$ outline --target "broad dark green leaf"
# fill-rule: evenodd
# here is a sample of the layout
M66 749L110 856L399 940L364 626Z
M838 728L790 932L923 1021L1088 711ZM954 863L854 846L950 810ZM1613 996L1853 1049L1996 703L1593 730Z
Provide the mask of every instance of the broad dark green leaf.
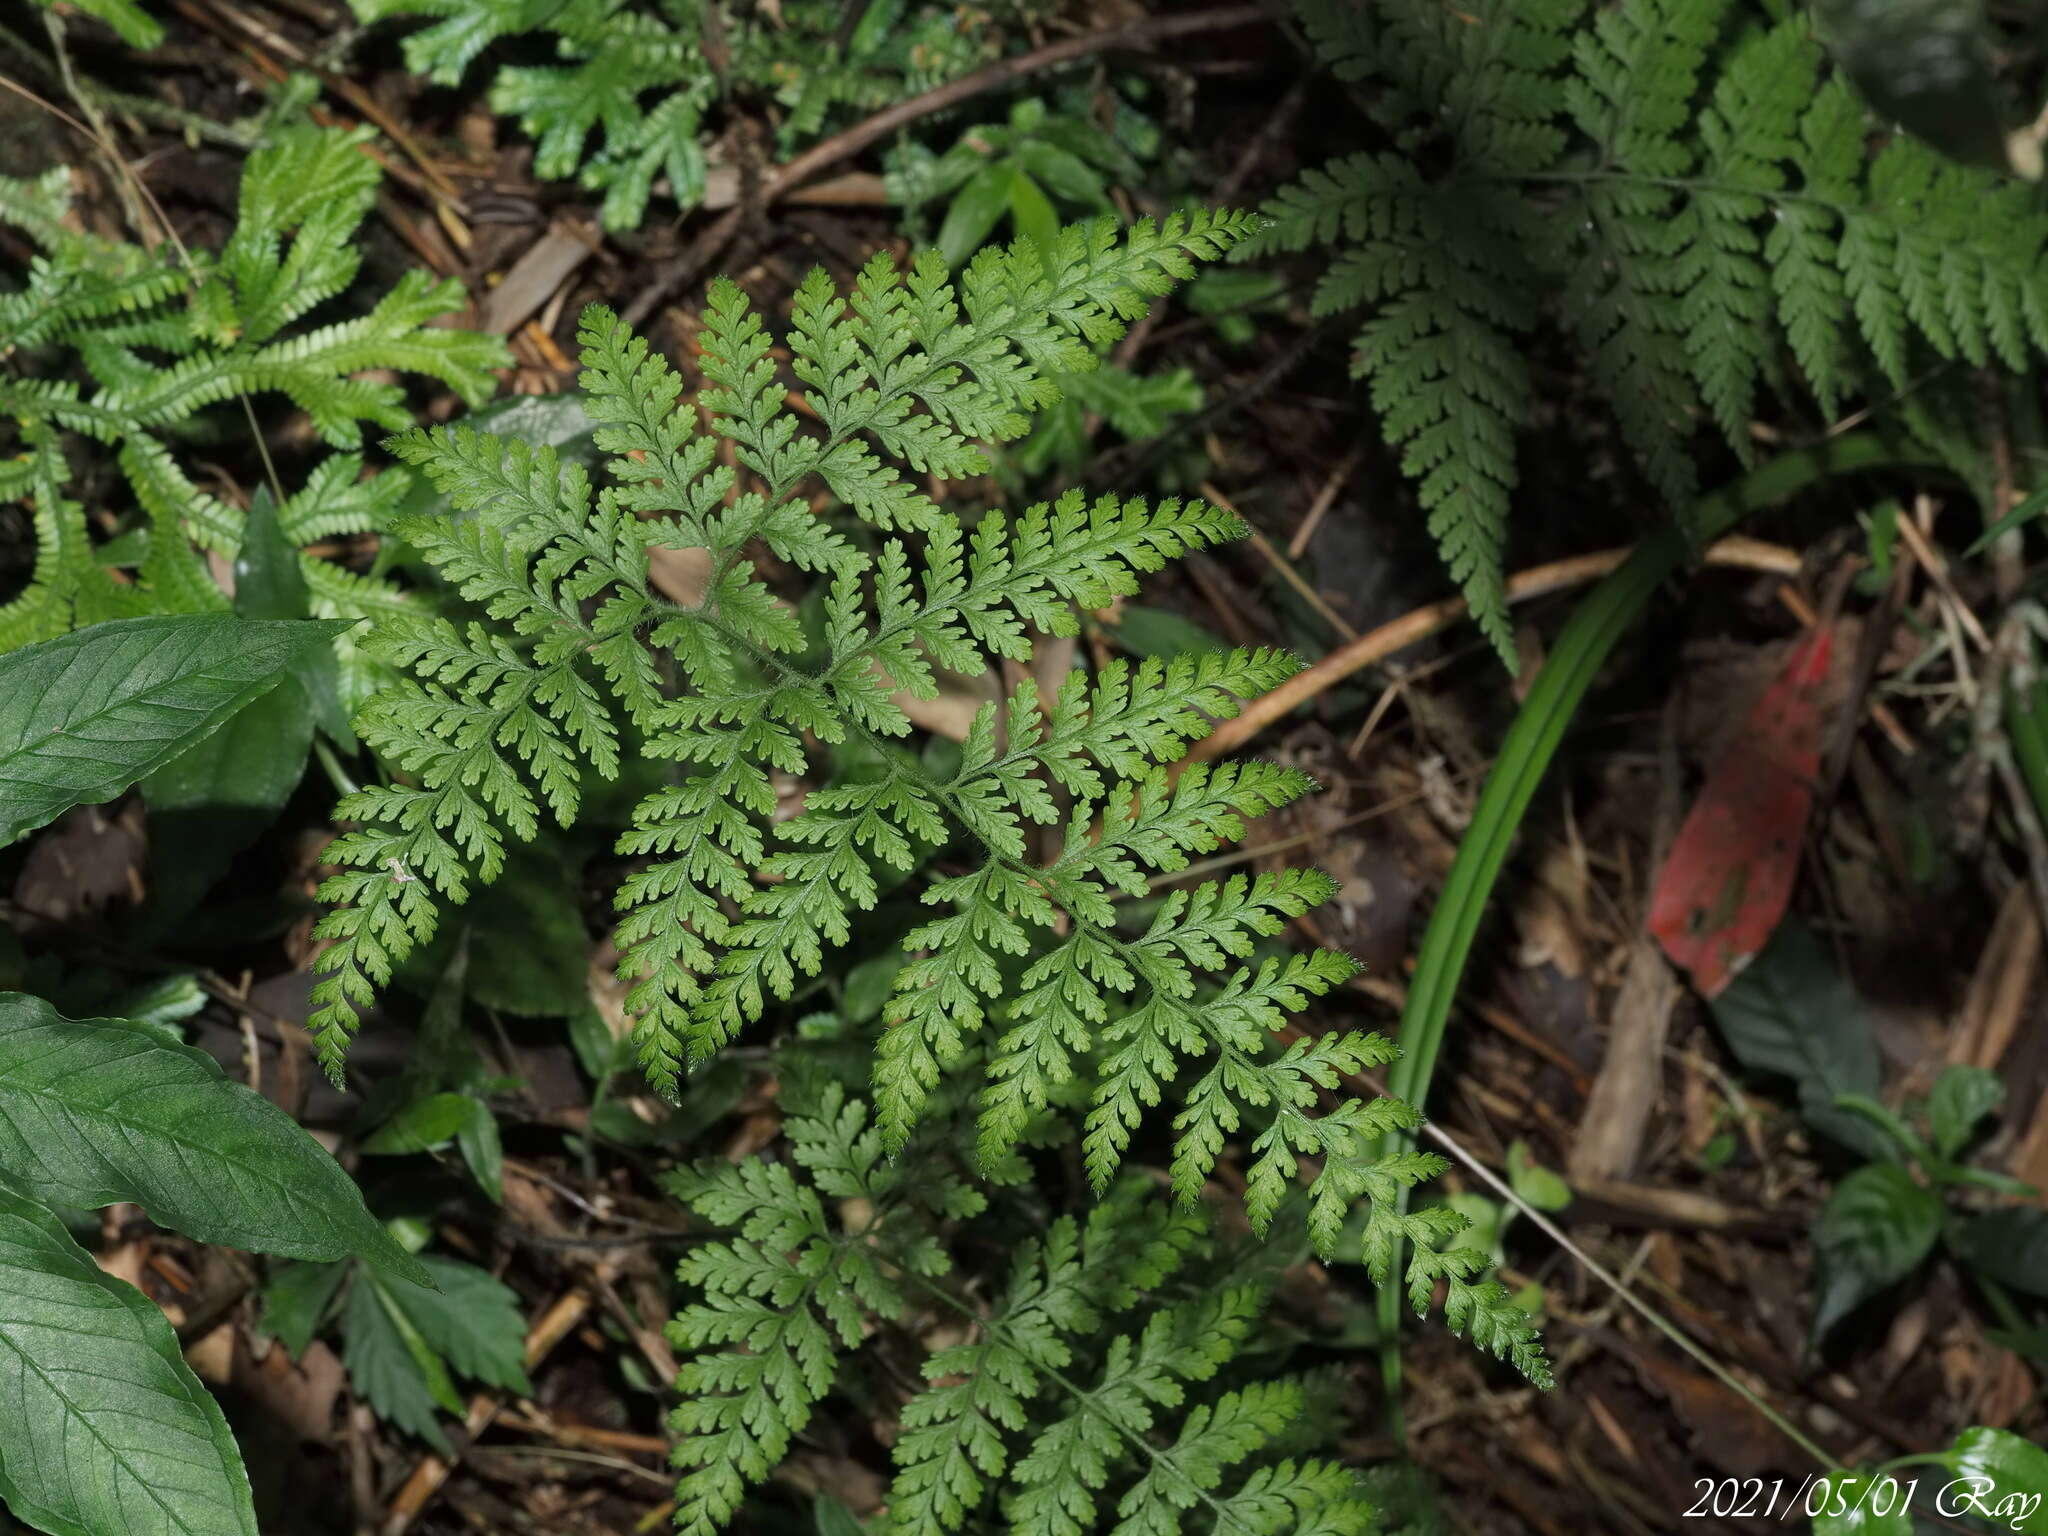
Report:
M233 567L235 610L247 619L298 619L308 616L309 592L296 549L285 536L276 515L274 499L267 486L258 488L246 517Z
M201 742L249 702L275 686L305 654L348 626L342 621L254 621L216 614L149 617L106 622L0 656L0 846L16 840L74 805L103 802Z
M2048 1210L2032 1207L2010 1207L1970 1217L1956 1225L1950 1244L1966 1263L1996 1281L2034 1295L2048 1296Z
M1980 1121L1997 1109L2004 1100L2004 1086L1997 1074L1984 1068L1954 1064L1944 1069L1935 1084L1928 1101L1929 1124L1937 1151L1945 1158L1953 1158L1972 1138Z
M242 709L219 730L142 781L140 787L150 811L150 893L152 910L171 916L190 913L229 869L235 855L250 845L275 818L301 779L312 743L315 720L312 701L299 675L292 675ZM332 659L331 647L320 651Z
M279 620L310 617L310 596L299 551L283 533L268 486L259 488L245 517L241 541L234 564L234 609L244 618ZM311 650L296 667L294 678L305 691L318 727L346 750L355 750L356 743L343 696L339 660L331 646Z
M289 1261L273 1265L262 1293L262 1326L283 1343L293 1360L299 1358L315 1337L349 1268L348 1264Z
M1811 1523L1812 1536L1913 1536L1913 1521L1905 1506L1904 1488L1899 1478L1853 1470L1825 1476L1805 1504L1817 1511Z
M1841 1181L1824 1210L1813 1235L1816 1254L1814 1341L1818 1345L1837 1323L1865 1301L1906 1277L1925 1260L1941 1230L1942 1208L1939 1197L1918 1183L1902 1163L1876 1163L1860 1168Z
M57 1536L255 1536L258 1530L242 1460L220 1410L190 1371L162 1311L131 1286L106 1274L74 1243L55 1216L7 1182L0 1182L0 1497L18 1518Z
M1010 205L1013 171L1007 162L997 160L974 174L953 198L937 238L938 247L950 265L957 267L982 246Z
M456 1093L435 1093L413 1101L402 1108L361 1143L361 1151L368 1155L410 1155L443 1146L453 1141L470 1121L476 1101L467 1095Z
M1959 1484L1945 1491L1950 1512L1977 1514L1998 1528L2025 1536L2048 1536L2048 1451L2008 1431L1975 1425L1959 1434L1946 1458ZM1966 1494L1972 1502L1964 1506L1960 1501Z
M526 1394L532 1391L524 1364L525 1321L516 1292L477 1266L438 1256L425 1256L421 1260L439 1290L433 1290L393 1280L383 1282L384 1294L408 1319L422 1340L464 1376L506 1390Z
M838 1499L829 1494L821 1492L814 1496L813 1519L816 1536L863 1536L864 1529L857 1517Z
M508 849L503 872L495 882L474 891L464 913L470 951L465 987L469 997L487 1007L523 1016L568 1016L587 1004L589 939L581 914L580 880L585 846L563 835L544 832L531 843ZM425 977L439 975L451 961L457 933L446 932L409 964L408 974L426 986Z
M153 812L234 812L254 821L256 831L281 809L302 777L315 725L311 700L297 677L289 677L238 712L221 729L142 780L143 795Z
M1850 1093L1875 1099L1880 1092L1881 1072L1874 1032L1867 1010L1810 930L1795 920L1787 920L1762 951L1712 1003L1713 1013L1732 1051L1746 1068L1790 1078L1798 1091L1803 1117L1819 1131L1873 1158L1896 1158L1900 1150L1876 1125L1833 1107L1835 1098Z
M1999 170L2007 165L2005 126L1999 109L2000 91L1993 72L1993 40L1983 5L1976 0L1818 0L1814 10L1821 38L1838 63L1878 112L1954 159Z
M356 1255L415 1277L425 1274L370 1215L355 1184L328 1153L274 1104L225 1076L214 1059L191 1047L167 1043L159 1032L126 1020L66 1020L39 997L0 993L0 1172L54 1202L93 1208L124 1200L141 1205L156 1221L204 1242L321 1261Z

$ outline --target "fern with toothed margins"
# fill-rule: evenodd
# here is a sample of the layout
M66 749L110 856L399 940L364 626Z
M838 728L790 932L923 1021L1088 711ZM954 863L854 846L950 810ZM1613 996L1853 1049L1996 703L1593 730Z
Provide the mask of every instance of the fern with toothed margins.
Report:
M1249 760L1167 771L1191 740L1297 670L1291 655L1251 648L1076 672L1048 699L1031 680L978 713L951 774L938 774L897 744L912 728L897 693L934 697L939 667L968 676L1032 656L1033 632L1064 637L1170 560L1241 535L1237 516L1202 503L1067 494L965 527L908 478L974 476L986 467L976 440L1011 438L1154 297L1257 226L1247 215L1202 212L1120 230L1110 220L1068 228L1050 253L1029 241L980 253L957 284L932 252L905 270L878 256L844 295L817 272L795 293L787 337L777 338L734 284L714 284L700 341L707 390L690 403L674 370L598 307L583 322L584 392L610 460L604 486L550 451L456 427L406 434L391 446L447 495L456 516L403 519L397 528L483 615L464 625L425 615L382 622L364 644L410 680L367 705L356 724L393 773L339 806L354 827L333 843L312 1024L330 1071L374 992L451 905L500 872L507 838L532 838L543 815L572 820L586 771L616 772L623 722L652 757L680 765L677 781L644 799L618 849L636 863L617 893L620 970L646 1075L664 1091L825 967L882 886L940 844L968 848L968 867L927 884L931 918L909 935L874 1066L874 1141L885 1154L901 1151L943 1087L972 1103L978 1165L1000 1168L1046 1114L1078 1113L1088 1174L1099 1193L1115 1185L1136 1134L1168 1100L1174 1194L1191 1206L1230 1140L1250 1145L1249 1216L1263 1233L1305 1165L1325 1252L1360 1193L1432 1172L1429 1160L1370 1163L1371 1139L1415 1117L1394 1100L1326 1099L1351 1074L1391 1058L1387 1041L1357 1030L1277 1046L1290 1017L1349 979L1356 964L1331 952L1259 955L1254 948L1335 891L1327 876L1302 870L1202 881L1168 893L1141 931L1127 931L1117 903L1144 895L1313 787L1299 771ZM776 823L775 773L805 777L817 743L858 745L878 765L870 775L810 787L797 814ZM826 583L816 646L755 564L755 548ZM704 599L678 605L649 583L649 548L702 550ZM1503 1294L1471 1287L1499 1348L1517 1325ZM856 517L868 548L810 511L819 487ZM1065 821L1055 855L1034 862L1027 830ZM770 354L780 338L804 395L799 414ZM1516 1362L1541 1369L1523 1321Z
M1272 1344L1270 1274L1211 1235L1203 1211L1159 1202L1141 1176L1119 1179L1085 1215L1032 1216L1033 1235L1009 1243L1008 1278L985 1296L955 1279L955 1248L1017 1213L987 1197L950 1165L951 1127L942 1115L894 1158L864 1105L833 1084L789 1094L785 1159L713 1160L667 1177L668 1190L721 1235L698 1243L677 1268L684 1304L666 1331L679 1356L672 1460L679 1472L674 1521L685 1536L712 1536L741 1513L751 1488L769 1478L828 1398L864 1365L865 1345L899 1329L911 1337L878 1346L877 1354L941 1333L922 1363L923 1385L901 1403L887 1506L871 1527L883 1536L935 1536L995 1529L1046 1536L1173 1536L1190 1529L1230 1536L1363 1536L1380 1528L1360 1473L1320 1454L1313 1380L1246 1366ZM902 1401L898 1368L853 1389L855 1401Z
M401 385L366 376L374 372L432 377L474 406L489 396L509 355L497 339L432 323L466 302L460 283L410 271L371 305L323 324L304 323L349 290L362 267L359 227L374 203L382 173L366 152L372 133L299 127L279 132L244 164L234 229L220 251L153 249L80 231L72 205L70 168L61 166L30 182L0 176L0 222L25 234L36 249L20 289L0 292L0 353L23 365L0 375L0 455L6 455L10 419L23 453L0 472L0 497L31 505L36 555L27 588L0 605L0 653L108 618L226 610L230 602L208 561L231 562L243 546L245 510L196 481L188 442L208 412L264 397L285 396L330 449L273 508L279 531L296 551L312 617L358 619L402 611L407 605L397 585L320 552L323 545L380 531L409 483L404 471L365 476L362 424L395 430L412 420ZM116 543L95 543L71 483L62 434L87 438L124 478L134 511ZM345 633L335 639L341 696L353 707L389 680Z

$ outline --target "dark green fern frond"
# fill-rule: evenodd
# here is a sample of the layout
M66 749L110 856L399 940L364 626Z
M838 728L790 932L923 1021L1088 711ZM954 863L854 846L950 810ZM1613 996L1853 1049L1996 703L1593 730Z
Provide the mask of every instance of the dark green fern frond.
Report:
M1737 0L1630 0L1589 13L1579 0L1446 6L1427 0L1297 0L1307 30L1390 147L1348 155L1308 172L1269 204L1272 226L1240 254L1327 247L1331 258L1315 294L1318 313L1364 312L1355 368L1481 627L1512 664L1500 569L1516 486L1515 437L1530 421L1529 339L1546 314L1569 333L1649 482L1674 506L1695 495L1697 435L1708 419L1743 460L1759 394L1800 378L1831 415L1862 385L1904 386L1910 352L2018 368L2042 348L2048 307L2048 219L2026 187L1953 163L1908 137L1884 138L1820 50L1803 15L1780 21Z

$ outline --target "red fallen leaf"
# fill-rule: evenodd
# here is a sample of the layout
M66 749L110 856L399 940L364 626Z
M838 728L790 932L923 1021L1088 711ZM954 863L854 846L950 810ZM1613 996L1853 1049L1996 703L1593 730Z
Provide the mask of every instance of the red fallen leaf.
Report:
M1710 772L1661 869L1651 906L1649 928L1673 963L1689 972L1702 996L1714 998L1767 942L1788 906L1820 770L1824 693L1832 656L1834 625L1826 622L1795 644L1783 667Z

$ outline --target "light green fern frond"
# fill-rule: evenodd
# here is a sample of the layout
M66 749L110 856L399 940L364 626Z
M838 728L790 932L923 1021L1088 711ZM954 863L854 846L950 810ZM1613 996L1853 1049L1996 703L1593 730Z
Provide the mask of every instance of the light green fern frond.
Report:
M1133 573L1235 528L1213 510L1071 502L1025 514L1014 531L993 516L968 540L906 476L909 469L956 477L986 468L973 438L1018 436L1028 411L1053 397L1047 376L1089 367L1097 344L1203 256L1213 256L1251 227L1244 215L1200 215L1118 233L1110 224L1071 228L1051 254L1029 244L979 258L956 284L934 256L905 273L878 258L843 302L820 276L800 290L789 342L815 429L789 409L768 357L769 333L734 286L720 285L708 313L704 351L712 434L701 433L673 372L600 309L585 318L586 388L616 483L593 495L580 471L559 469L551 454L452 431L401 446L472 519L417 531L427 556L536 646L485 656L487 641L395 630L392 643L429 682L369 729L437 768L420 787L383 790L349 814L388 809L390 825L342 841L338 860L379 871L342 876L326 935L339 939L316 1019L334 1061L357 1010L404 942L396 911L429 922L430 898L393 868L454 894L463 857L496 865L499 817L518 830L531 822L515 763L533 752L557 812L573 812L575 787L554 769L560 731L604 733L607 708L579 684L578 662L596 666L658 756L719 767L715 776L654 797L622 847L633 854L666 853L623 888L620 942L646 1063L659 1082L742 1027L843 932L845 910L859 904L889 811L922 818L922 799L892 781L820 800L780 831L778 863L803 877L756 889L769 770L802 771L804 731L828 741L908 729L872 673L901 667L900 687L931 688L923 658L980 671L987 651L1016 656L1028 620L1071 632L1068 600L1105 603L1132 587ZM755 539L789 563L838 572L829 612L830 656L815 673L780 660L803 647L802 632L742 553ZM929 531L920 583L907 545L888 539L874 561L810 513L803 488L819 483L879 529ZM649 592L644 549L648 543L705 550L711 563L704 602L684 609ZM664 698L647 646L670 653L689 688ZM748 487L715 454L729 442ZM875 580L875 614L861 606L868 574Z
M323 437L340 447L356 446L364 420L395 427L410 421L400 386L366 377L372 370L436 377L474 404L496 387L490 371L510 360L496 339L429 324L462 301L457 286L410 273L366 314L309 330L294 327L353 281L360 261L355 236L374 199L379 170L363 150L369 134L298 129L282 132L246 161L235 229L219 256L195 255L191 261L68 230L69 186L61 170L32 183L0 179L0 218L25 230L41 249L22 291L0 295L0 349L28 357L41 377L0 379L0 409L27 437L55 425L109 444L145 521L133 585L118 586L92 562L82 529L37 503L38 571L0 642L14 641L110 611L130 612L191 611L225 604L198 551L232 558L241 544L243 512L193 480L173 432L223 401L279 393L306 411ZM285 536L300 547L375 532L407 483L403 473L366 479L361 455L343 453L315 464L303 488L278 509ZM306 556L308 586L320 616L353 618L392 610L398 595L388 583L324 559ZM359 702L383 678L349 634L336 641L348 701ZM73 373L81 370L94 387L84 394Z
M966 1324L965 1336L932 1352L922 1366L927 1386L903 1403L884 1530L890 1536L937 1536L978 1527L998 1510L1007 1529L1047 1536L1178 1531L1193 1507L1209 1510L1222 1533L1365 1532L1372 1512L1355 1474L1330 1462L1273 1456L1276 1439L1299 1440L1307 1427L1303 1388L1290 1378L1214 1387L1253 1337L1269 1302L1263 1286L1184 1272L1211 1257L1203 1223L1194 1213L1165 1211L1136 1180L1113 1188L1083 1221L1063 1215L1017 1249L1003 1295L979 1306L947 1287L950 1239L982 1206L919 1145L900 1163L884 1161L881 1139L835 1085L817 1106L785 1123L797 1169L756 1159L676 1177L673 1188L703 1218L736 1234L699 1245L678 1272L695 1297L669 1328L672 1341L692 1353L680 1376L678 1525L690 1536L708 1536L736 1513L747 1486L768 1476L871 1328L938 1313Z
M659 178L684 212L703 200L708 170L705 146L717 124L704 121L717 104L752 98L777 125L777 149L785 155L852 116L872 112L989 62L999 50L993 15L1008 7L893 6L869 13L849 30L839 0L797 0L723 7L712 19L699 3L640 5L620 0L352 0L357 17L367 24L405 16L434 18L403 42L407 66L440 84L454 85L493 42L536 34L525 54L554 61L498 64L487 94L493 110L514 118L535 143L534 170L545 179L573 179L604 196L599 214L606 229L623 230L640 225Z
M943 1274L950 1264L932 1242L933 1216L963 1218L980 1210L980 1197L956 1181L927 1171L917 1180L883 1157L879 1136L865 1126L866 1109L834 1086L813 1111L783 1122L798 1169L756 1158L672 1173L665 1181L671 1193L716 1226L734 1229L732 1238L698 1245L679 1267L678 1278L699 1295L668 1324L668 1340L687 1354L674 1385L684 1399L671 1415L672 1461L680 1470L675 1523L688 1536L716 1531L730 1519L750 1485L766 1479L833 1384L842 1356L862 1344L868 1317L895 1320L905 1308L905 1282Z
M932 697L939 667L972 677L1136 590L1141 575L1241 532L1236 517L1201 504L1068 494L1012 517L991 510L966 531L906 476L978 473L976 438L1016 436L1052 386L1195 258L1215 255L1252 226L1239 215L1198 215L1135 228L1074 227L1048 256L1032 241L975 258L956 287L936 259L869 265L844 300L815 276L796 293L787 345L806 409L791 407L764 322L731 284L715 288L702 345L707 391L690 403L675 372L601 309L584 317L585 385L611 483L543 449L455 426L392 441L446 498L453 515L398 520L398 530L482 616L463 625L428 615L382 619L362 645L408 679L361 710L356 727L394 773L339 806L356 827L333 843L312 1023L331 1070L374 993L450 904L501 870L507 842L576 816L586 771L612 776L627 721L646 753L683 771L640 805L618 848L636 863L618 890L620 972L647 1076L664 1089L818 974L883 892L941 847L962 850L962 867L925 890L940 914L910 934L877 1055L875 1147L898 1153L935 1103L978 1102L980 1169L1004 1170L1042 1116L1072 1111L1085 1120L1084 1162L1099 1193L1112 1188L1136 1132L1169 1097L1173 1192L1191 1207L1230 1140L1250 1146L1249 1215L1262 1232L1311 1158L1312 1234L1328 1253L1350 1203L1423 1166L1370 1162L1370 1142L1415 1117L1389 1100L1324 1097L1392 1050L1361 1031L1277 1045L1291 1018L1356 972L1345 956L1260 949L1336 887L1312 870L1231 877L1169 892L1141 924L1122 908L1313 787L1299 770L1250 761L1166 769L1190 740L1296 670L1292 656L1253 649L1077 673L1047 706L1033 683L980 713L951 774L940 774L897 744L911 729L900 695ZM786 564L827 576L814 635L784 606L753 559L757 542ZM705 597L678 604L650 583L649 547L700 550ZM812 743L857 749L857 766L810 784L790 816L773 775L817 776ZM849 516L842 532L809 510L819 485ZM1035 857L1029 831L1065 821L1056 853Z

